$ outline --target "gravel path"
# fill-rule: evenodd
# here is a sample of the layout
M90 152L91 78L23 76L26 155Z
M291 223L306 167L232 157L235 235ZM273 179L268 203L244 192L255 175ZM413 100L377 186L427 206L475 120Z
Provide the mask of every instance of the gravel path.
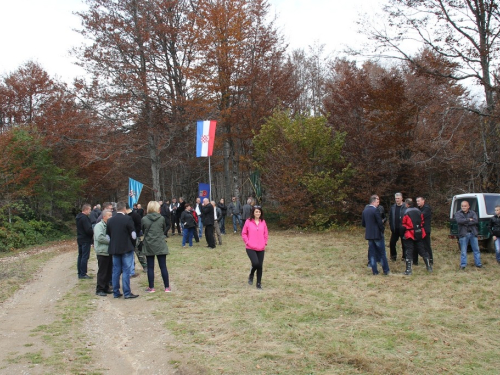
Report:
M174 356L166 351L167 343L172 344L175 340L163 327L161 322L152 314L160 308L159 303L165 304L164 298L156 300L146 300L145 296L138 284L146 275L141 273L140 277L132 279L132 292L142 295L134 300L115 299L110 295L106 297L96 297L91 302L96 304L96 308L86 320L81 332L92 346L93 367L106 374L182 374L187 372L174 369L170 362ZM52 349L46 345L40 335L33 335L32 330L42 325L52 324L57 317L56 302L60 300L80 282L85 282L95 284L95 280L78 280L76 276L76 243L70 242L60 246L67 247L64 252L47 262L40 273L28 284L24 286L9 299L0 305L0 374L44 374L52 372L50 367L42 363L33 365L24 361L11 360L40 350L45 358L50 355ZM89 273L95 275L98 270L94 256L89 263Z

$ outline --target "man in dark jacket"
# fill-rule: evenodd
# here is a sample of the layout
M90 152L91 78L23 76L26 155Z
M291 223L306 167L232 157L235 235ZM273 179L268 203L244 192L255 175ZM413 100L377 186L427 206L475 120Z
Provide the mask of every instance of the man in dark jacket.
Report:
M243 228L245 225L246 219L247 221L250 217L252 212L252 203L254 202L253 198L249 197L247 200L246 204L242 207L241 224L241 228Z
M78 252L77 265L78 279L90 279L91 277L87 275L88 260L90 255L90 250L93 239L93 231L91 222L89 216L91 209L90 204L85 203L82 207L82 211L76 217L77 236Z
M365 239L368 240L369 246L369 258L373 274L375 275L379 274L377 267L377 259L380 259L383 269L384 275L390 274L389 266L387 261L385 247L383 232L384 232L384 225L381 218L380 212L377 208L379 204L379 197L373 194L370 198L369 205L364 210L362 216L362 224L365 229Z
M97 204L91 212L89 216L92 226L93 227L96 225L98 217L101 215L101 205L99 204Z
M241 220L242 206L238 198L236 197L232 197L232 201L228 206L228 214L232 217L234 234L235 233L237 233L237 224L239 224L241 229L242 229Z
M405 231L404 233L403 242L406 252L406 268L404 275L412 275L412 262L414 258L413 253L416 252L421 255L424 260L427 270L427 271L432 272L432 268L430 264L428 255L423 244L423 239L427 236L424 227L424 217L420 210L414 207L413 200L409 197L405 202L407 208L403 217L402 224Z
M463 201L461 204L461 209L454 214L458 225L459 235L459 241L461 252L460 270L464 270L467 265L467 249L469 242L473 251L475 264L477 268L482 268L482 266L477 236L478 231L477 230L478 218L476 213L472 210L470 210L470 205L468 201Z
M202 212L205 230L205 237L209 248L215 249L216 247L214 235L214 224L215 218L214 209L208 198L204 198L202 208L201 207Z
M402 194L398 192L395 195L395 204L391 206L391 209L389 215L389 221L391 233L390 244L390 257L391 261L397 261L397 254L396 245L399 239L401 239L402 249L403 255L402 259L405 260L406 256L403 241L404 229L402 226L402 219L405 213L406 207L404 203Z
M498 262L500 265L500 205L496 205L498 206L495 206L495 214L491 219L489 225L489 229L492 236L492 240L494 241L497 264Z
M160 213L163 217L168 228L170 228L171 222L171 217L169 208L170 204L170 202L167 198L167 200L161 203L160 208ZM168 238L168 233L166 235Z
M108 250L109 254L113 256L113 272L112 276L113 292L114 298L118 298L122 296L120 292L120 275L122 275L123 290L124 298L126 299L139 297L132 293L130 287L130 273L134 258L134 247L133 240L137 239L133 219L126 214L126 206L125 202L118 202L116 207L117 211L116 215L108 220L107 227L107 233L110 237L110 242Z
M429 257L429 261L431 266L433 265L433 254L431 246L431 229L432 211L430 206L425 202L425 198L420 196L416 198L417 205L421 212L423 216L424 224L424 228L426 235L423 239L423 244L426 251ZM414 251L413 260L414 264L418 264L418 253Z

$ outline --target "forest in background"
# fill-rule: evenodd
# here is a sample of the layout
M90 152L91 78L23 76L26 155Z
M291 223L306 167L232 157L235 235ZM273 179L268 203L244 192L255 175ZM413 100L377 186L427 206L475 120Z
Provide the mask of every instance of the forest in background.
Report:
M72 52L88 75L68 85L48 75L41 65L30 61L0 78L0 240L13 230L45 238L60 230L85 201L93 204L127 199L129 176L145 184L140 203L182 196L189 201L195 199L199 182L208 182L208 159L195 157L196 121L204 118L218 121L214 150L211 160L213 198L222 198L255 196L254 182L260 183L262 203L274 212L282 225L323 228L357 220L370 194L378 193L387 209L397 191L408 197L425 196L434 209L436 220L445 223L450 197L463 192L498 192L500 183L498 129L499 52L500 14L496 1L408 0L387 0L387 28L363 23L361 27L374 44L353 51L346 57L331 58L321 45L312 45L306 50L289 50L269 13L269 4L264 0L149 0L86 0L88 10L79 14L85 43ZM411 55L402 48L406 39L419 39L422 49ZM484 101L473 100L468 88L472 79L484 91ZM356 62L356 55L369 56L362 63Z

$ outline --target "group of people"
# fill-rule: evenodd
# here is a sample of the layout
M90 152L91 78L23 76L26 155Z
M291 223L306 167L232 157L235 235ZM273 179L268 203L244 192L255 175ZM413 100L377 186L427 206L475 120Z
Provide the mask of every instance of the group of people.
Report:
M124 202L113 203L107 202L102 205L96 205L92 211L90 204L83 204L81 212L76 217L78 251L77 270L79 279L91 279L87 272L87 267L91 245L95 249L98 265L96 295L104 297L111 293L116 298L124 297L125 299L136 298L137 294L132 293L130 286L130 278L135 276L135 253L148 277L148 287L145 292L151 293L155 292L154 281L154 261L156 256L161 272L165 292L170 292L169 275L166 263L166 257L169 253L167 241L169 230L182 229L182 247L192 246L193 236L198 242L204 226L207 247L216 249L215 233L221 246L225 215L221 206L233 217L233 223L240 225L242 238L245 244L247 254L252 264L248 283L253 285L254 274L257 273L256 289L262 289L261 283L265 248L268 240L268 231L261 206L255 206L253 198L248 200L247 216L241 221L241 215L236 209L236 204L226 208L222 198L218 205L213 201L198 198L194 206L179 197L179 205L174 197L171 202L153 201L148 203L146 214L139 204L132 209ZM173 219L173 212L176 218L178 208L182 208L178 224ZM123 292L120 291L120 276ZM233 216L237 216L236 223Z
M416 199L417 207L414 206L413 199L409 198L403 201L402 193L395 193L395 202L391 207L388 219L383 208L380 204L380 198L376 195L372 195L368 204L365 208L362 215L362 224L365 229L365 238L368 242L368 264L374 275L379 274L377 263L381 263L383 275L390 275L390 270L386 255L384 234L385 222L389 221L391 233L390 244L390 261L397 261L396 243L401 239L402 251L402 259L405 263L406 267L404 275L412 275L412 266L418 264L419 255L423 258L427 271L432 272L433 262L433 255L430 238L432 211L429 205L425 203L425 198L420 196Z
M144 212L140 206L133 210L124 202L103 204L103 209L93 224L94 214L91 219L91 206L87 204L82 205L82 212L76 216L78 252L77 267L79 279L88 279L92 278L87 274L87 267L91 245L94 244L98 265L96 295L104 297L111 293L116 298L123 297L129 299L138 298L137 294L132 293L129 279L135 275L135 269L134 252L140 253L141 257L145 258L144 262L139 258L144 269L147 273L149 286L145 291L150 293L155 292L154 283L154 261L156 256L161 272L165 292L170 293L169 276L166 264L166 256L169 252L165 238L169 228L160 213L160 204L156 201L150 201L147 207L147 212L141 217ZM123 294L120 290L120 276L122 286ZM100 208L95 206L95 210Z
M403 201L402 193L395 193L395 202L391 207L388 219L377 195L372 195L368 204L365 208L362 215L362 224L365 228L365 237L369 245L368 253L369 265L372 269L373 274L378 274L377 263L381 263L384 275L389 275L390 271L386 255L384 234L385 222L389 221L391 233L389 245L390 249L390 260L397 261L397 243L401 238L402 250L402 258L406 263L405 275L412 275L412 265L418 264L419 254L423 259L427 269L431 273L434 262L430 236L431 230L432 211L429 205L425 203L425 198L420 196L416 198L417 207L414 207L413 200L409 198ZM474 257L474 263L477 268L483 268L478 241L478 214L470 209L470 203L465 200L461 202L460 210L453 214L458 226L458 232L460 251L460 270L465 270L467 263L467 249L470 244ZM500 265L500 205L495 207L495 214L490 220L489 229L495 244L496 260Z

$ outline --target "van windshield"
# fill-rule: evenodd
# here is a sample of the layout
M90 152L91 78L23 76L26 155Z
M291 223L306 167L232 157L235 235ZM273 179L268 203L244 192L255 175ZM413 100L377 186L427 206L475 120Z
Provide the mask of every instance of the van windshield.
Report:
M496 205L500 205L500 196L496 195L491 195L485 194L484 197L486 208L487 214L490 215L494 215L495 211L494 210Z

